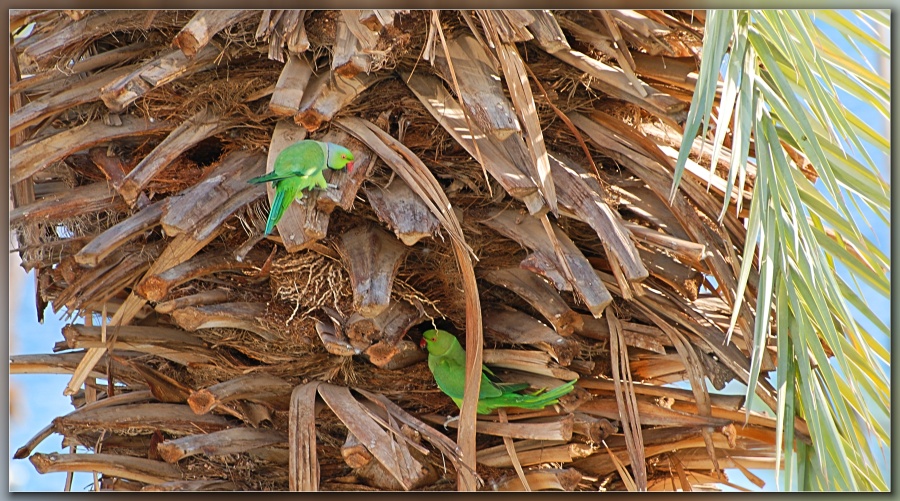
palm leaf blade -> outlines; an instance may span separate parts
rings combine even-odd
[[[889,329],[868,303],[868,292],[889,299],[890,258],[864,235],[858,221],[867,223],[861,204],[889,225],[890,190],[863,144],[867,142],[880,151],[889,151],[890,142],[841,101],[845,94],[886,115],[890,83],[843,52],[821,31],[819,19],[856,44],[888,57],[889,50],[876,35],[877,27],[859,27],[860,20],[889,27],[889,22],[881,11],[853,13],[790,11],[709,12],[707,35],[731,33],[729,62],[723,65],[725,54],[711,50],[704,54],[700,72],[702,78],[724,72],[724,85],[717,123],[721,129],[734,116],[732,161],[727,179],[729,190],[738,174],[743,175],[745,141],[754,145],[757,169],[735,298],[743,298],[751,273],[759,273],[748,395],[754,393],[759,377],[761,348],[769,331],[777,327],[778,367],[778,443],[783,445],[786,488],[883,489],[887,486],[869,447],[856,446],[874,438],[882,447],[891,441],[880,421],[890,414],[890,385],[881,365],[891,353],[856,321],[855,314],[869,321],[883,335],[890,336]],[[686,131],[696,131],[700,120],[711,108],[710,86],[697,86]],[[788,426],[795,414],[806,418],[813,441],[812,448],[791,446],[794,437]],[[785,143],[809,159],[820,178],[822,191],[805,177],[784,150]],[[741,299],[733,307],[729,331],[735,328]],[[724,132],[717,129],[713,144],[720,149]],[[676,165],[676,183],[686,161],[680,157]],[[770,326],[768,311],[774,304],[777,322]],[[686,133],[681,152],[694,137]]]

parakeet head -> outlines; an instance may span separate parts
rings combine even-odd
[[[331,143],[327,143],[328,154],[327,165],[330,169],[339,170],[346,167],[348,171],[352,173],[354,156],[350,150],[345,147]]]
[[[456,340],[453,335],[445,331],[432,329],[424,332],[420,346],[427,349],[430,354],[435,355],[442,355],[446,353],[452,348],[453,344]]]

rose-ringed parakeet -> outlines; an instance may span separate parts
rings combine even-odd
[[[428,349],[428,365],[440,389],[456,403],[458,407],[462,407],[465,377],[465,352],[456,337],[446,331],[438,330],[428,330],[423,334],[422,345]],[[549,405],[556,404],[559,398],[572,391],[576,379],[548,391],[542,391],[532,394],[517,393],[529,387],[528,383],[497,383],[487,377],[494,374],[487,367],[483,367],[477,410],[478,414],[488,414],[494,409],[505,407],[516,407],[528,409],[541,409]]]
[[[302,140],[283,149],[275,160],[273,171],[263,176],[253,178],[248,181],[255,184],[273,181],[275,197],[271,205],[266,227],[265,234],[270,234],[275,225],[279,221],[287,207],[295,200],[300,201],[303,196],[303,190],[315,187],[324,190],[329,186],[323,174],[325,167],[337,170],[345,168],[352,172],[354,156],[349,149],[336,144],[311,140]]]

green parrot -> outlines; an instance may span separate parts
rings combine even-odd
[[[329,186],[323,175],[326,166],[335,170],[346,168],[352,173],[354,156],[349,149],[336,144],[311,140],[302,140],[283,149],[276,159],[273,171],[265,175],[250,179],[248,183],[257,184],[272,181],[275,191],[275,197],[271,206],[264,235],[269,235],[277,222],[279,221],[287,207],[295,200],[300,201],[303,197],[303,190],[315,187],[325,191]]]
[[[456,337],[445,331],[432,329],[423,333],[422,347],[428,347],[428,365],[434,376],[439,388],[455,402],[458,407],[462,406],[465,376],[465,352]],[[499,383],[489,379],[488,375],[495,376],[487,367],[483,367],[477,411],[480,414],[488,414],[494,409],[505,407],[516,407],[528,409],[541,409],[549,405],[556,404],[559,398],[569,393],[574,387],[576,379],[548,391],[540,391],[533,394],[522,394],[518,392],[529,387],[528,383]]]

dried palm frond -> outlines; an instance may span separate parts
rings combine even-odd
[[[839,456],[833,437],[869,438],[847,409],[861,409],[871,437],[888,444],[884,348],[846,308],[851,303],[881,335],[890,332],[864,294],[837,277],[817,248],[883,295],[891,261],[852,220],[840,184],[882,217],[890,187],[871,171],[872,159],[856,160],[813,124],[823,124],[859,149],[863,137],[885,151],[887,141],[850,112],[842,118],[830,87],[840,87],[885,112],[889,85],[870,68],[843,54],[804,14],[737,11],[365,10],[11,11],[10,133],[11,225],[24,268],[34,271],[39,319],[48,305],[71,321],[50,354],[12,355],[11,373],[67,373],[74,412],[56,419],[18,451],[41,471],[96,471],[95,490],[709,490],[735,472],[760,485],[751,468],[781,469],[784,450],[790,486],[884,488],[868,447]],[[343,144],[354,153],[355,169],[325,172],[329,189],[307,190],[268,235],[262,232],[275,189],[247,183],[272,168],[283,148],[304,139]],[[576,388],[552,407],[475,416],[483,363],[501,380],[541,391],[578,378]],[[451,331],[466,346],[466,388],[460,409],[437,388],[417,340],[430,327]],[[841,15],[822,11],[821,20],[883,55],[885,44]],[[748,397],[719,394],[732,380],[744,385],[778,417],[751,411]],[[68,455],[32,454],[51,433],[61,433]],[[839,472],[799,484],[792,465]],[[886,24],[881,11],[864,11],[867,23]],[[834,205],[811,184],[820,178]],[[706,115],[714,104],[723,110],[718,122]],[[733,55],[716,84],[724,53]]]

